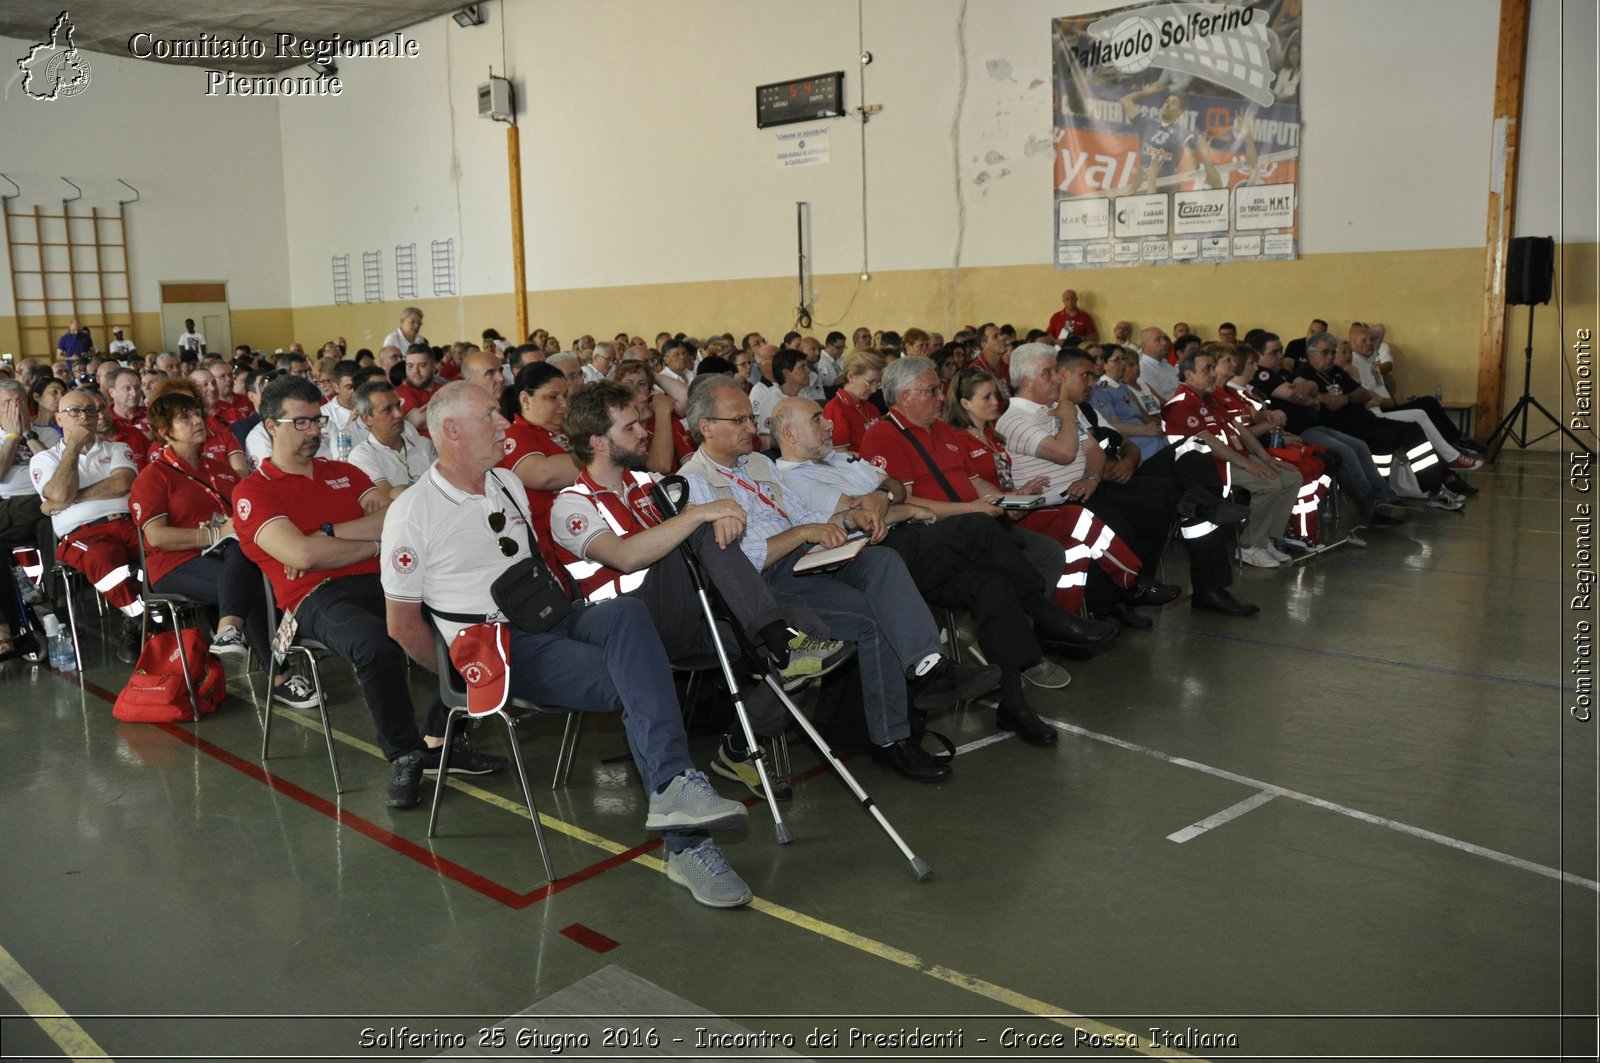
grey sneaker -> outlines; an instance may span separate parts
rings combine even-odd
[[[1066,687],[1071,681],[1071,677],[1067,670],[1047,659],[1041,659],[1038,663],[1022,673],[1024,679],[1036,686],[1047,689],[1060,689]]]
[[[651,795],[645,828],[652,831],[701,829],[706,830],[743,825],[748,815],[746,806],[722,797],[713,787],[704,773],[691,769],[674,778],[663,792]]]
[[[696,901],[704,905],[719,908],[732,908],[747,905],[754,896],[747,884],[733,869],[720,849],[708,838],[697,846],[679,853],[668,853],[667,872],[669,880],[688,889]]]

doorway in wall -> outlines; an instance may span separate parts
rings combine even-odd
[[[177,352],[178,338],[185,330],[185,321],[192,318],[197,330],[205,339],[207,353],[231,357],[233,349],[230,314],[225,282],[165,282],[161,284],[162,302],[162,332],[163,350]]]

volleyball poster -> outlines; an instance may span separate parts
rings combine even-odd
[[[1236,0],[1232,2],[1146,4],[1053,20],[1055,265],[1059,269],[1296,259],[1298,250],[1301,48],[1301,0]]]

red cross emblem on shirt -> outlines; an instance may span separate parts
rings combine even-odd
[[[395,569],[402,573],[410,573],[415,569],[417,562],[416,554],[408,547],[399,547],[391,556],[391,560]]]

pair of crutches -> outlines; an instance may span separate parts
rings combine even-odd
[[[678,546],[690,573],[736,715],[774,821],[775,834],[779,845],[793,841],[793,835],[783,817],[776,800],[765,755],[756,739],[739,691],[739,684],[728,649],[723,640],[712,604],[712,595],[716,594],[687,541]],[[852,774],[786,692],[769,664],[764,671],[764,681],[773,691],[861,805],[875,820],[911,865],[918,881],[927,881],[933,873],[929,864],[913,852]],[[664,478],[652,486],[652,496],[665,518],[677,515],[688,501],[688,483],[683,477],[674,475]],[[750,661],[767,661],[765,652],[744,644],[741,655]],[[747,638],[736,623],[731,625],[741,643]]]

